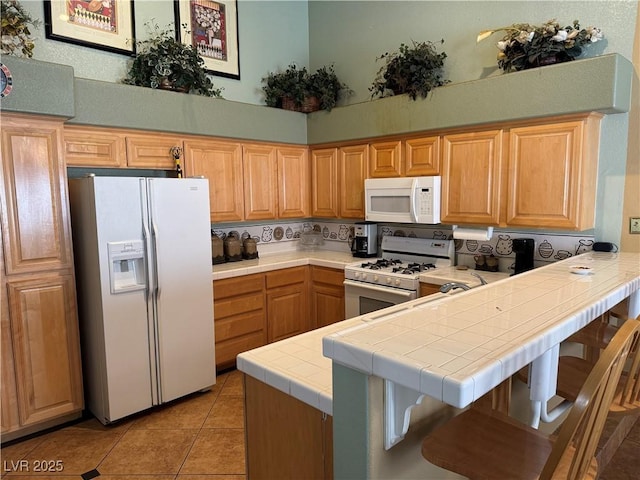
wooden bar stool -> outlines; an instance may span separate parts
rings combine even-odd
[[[561,479],[578,480],[596,477],[597,465],[594,455],[622,371],[634,341],[640,334],[640,320],[630,320],[624,323],[601,355],[580,391],[576,400],[560,429],[558,436],[554,439],[497,411],[475,408],[470,408],[435,430],[423,440],[422,455],[431,463],[472,479]]]

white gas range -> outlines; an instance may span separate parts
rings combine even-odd
[[[345,310],[346,318],[350,318],[393,305],[417,298],[420,284],[420,275],[426,272],[437,272],[438,269],[451,268],[455,262],[454,242],[450,240],[432,239],[424,239],[409,237],[383,236],[382,241],[382,258],[361,260],[345,267]]]

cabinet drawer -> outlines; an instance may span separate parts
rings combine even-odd
[[[216,366],[226,367],[235,363],[237,354],[265,345],[266,341],[264,332],[256,332],[248,335],[224,341],[220,343],[216,342],[216,350],[215,354]]]
[[[344,271],[337,269],[321,267],[315,267],[315,266],[311,268],[311,274],[313,283],[324,283],[334,285],[342,285],[344,280]]]
[[[264,297],[261,291],[256,293],[228,298],[220,300],[214,300],[214,319],[220,319],[240,314],[257,310],[262,310],[264,307]]]
[[[216,342],[222,341],[241,336],[258,331],[263,331],[265,326],[264,323],[264,314],[261,309],[260,311],[247,313],[225,318],[215,319],[215,338]]]
[[[286,269],[269,272],[265,274],[266,280],[266,285],[267,289],[277,288],[281,286],[304,282],[306,278],[307,266],[303,267],[297,267]]]
[[[237,296],[253,292],[261,292],[263,288],[264,283],[262,274],[254,274],[256,275],[251,275],[228,279],[218,280],[213,282],[213,288],[214,298],[216,301],[220,299]]]

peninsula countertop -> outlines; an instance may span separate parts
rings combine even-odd
[[[458,407],[464,407],[480,397],[524,366],[531,362],[625,298],[631,296],[630,316],[640,315],[640,253],[605,253],[589,252],[474,289],[427,303],[419,299],[381,311],[378,317],[323,337],[323,353],[335,362],[369,375],[374,375]]]

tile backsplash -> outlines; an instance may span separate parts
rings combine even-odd
[[[515,256],[511,241],[516,238],[533,238],[535,243],[534,265],[539,266],[591,250],[595,239],[592,235],[576,234],[532,233],[504,230],[495,230],[491,239],[486,241],[468,240],[455,240],[457,263],[475,267],[475,257],[479,255],[498,257],[500,271],[508,272],[513,266]],[[243,224],[221,227],[212,224],[212,232],[224,239],[230,232],[235,232],[242,238],[253,237],[258,244],[258,250],[262,253],[269,253],[273,251],[294,250],[302,232],[314,231],[322,233],[325,243],[324,248],[330,250],[349,251],[355,223],[328,222],[310,220],[308,221],[266,223],[257,225]],[[385,235],[405,236],[421,238],[452,239],[452,230],[447,226],[420,226],[401,224],[378,224],[379,241]]]

